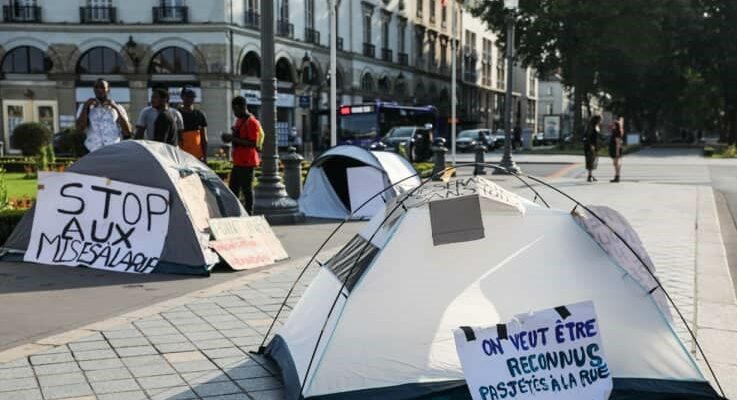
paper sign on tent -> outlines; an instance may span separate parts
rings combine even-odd
[[[149,273],[155,268],[161,255],[168,231],[170,211],[169,191],[116,181],[101,177],[72,173],[41,172],[38,177],[39,191],[37,197],[33,223],[28,248],[23,258],[27,262],[72,266],[82,265],[99,269],[135,273]]]
[[[214,241],[210,242],[210,246],[235,270],[249,269],[269,265],[281,260],[287,259],[288,255],[266,220],[262,215],[253,217],[219,218],[210,220],[210,228]]]
[[[607,364],[594,305],[588,301],[516,316],[510,323],[490,327],[464,327],[454,330],[456,346],[468,387],[474,400],[521,399],[549,400],[558,399],[604,400],[609,398],[612,388],[612,377]]]

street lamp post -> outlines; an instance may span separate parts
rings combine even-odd
[[[262,155],[262,173],[255,188],[254,213],[264,215],[273,224],[297,223],[305,218],[299,211],[297,202],[288,196],[278,172],[278,165],[279,157],[277,152],[276,133],[276,80],[274,75],[275,65],[274,22],[274,2],[265,0],[262,4],[261,37],[261,47],[262,51],[261,64],[262,79],[261,86],[261,94],[262,108],[261,112],[262,124],[265,134]]]
[[[505,97],[504,120],[505,135],[504,148],[504,152],[500,164],[506,170],[495,170],[495,174],[506,174],[510,172],[517,173],[522,172],[512,159],[511,153],[513,129],[512,124],[513,97],[512,95],[514,75],[513,72],[514,65],[515,21],[515,13],[518,7],[518,0],[505,0],[505,8],[507,8],[509,13],[506,20],[507,24],[506,49],[507,67],[507,80]]]

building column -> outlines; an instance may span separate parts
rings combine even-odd
[[[199,108],[206,114],[208,125],[208,153],[212,154],[223,144],[220,135],[221,132],[230,132],[230,128],[232,120],[231,111],[231,102],[234,96],[233,82],[223,77],[211,78],[209,77],[205,79],[201,78],[200,83],[202,94],[199,104]]]

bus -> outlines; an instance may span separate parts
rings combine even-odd
[[[373,143],[380,141],[391,128],[401,126],[424,126],[428,124],[437,127],[438,110],[433,106],[402,106],[394,102],[376,102],[353,105],[342,105],[338,111],[338,144],[352,144],[367,148]]]

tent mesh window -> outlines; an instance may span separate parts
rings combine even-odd
[[[346,282],[345,287],[350,292],[378,253],[379,249],[371,244],[365,239],[359,235],[355,235],[347,245],[343,248],[325,264],[325,268],[329,269],[341,282]]]

